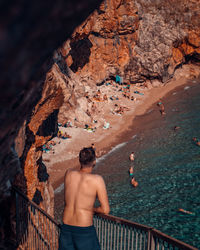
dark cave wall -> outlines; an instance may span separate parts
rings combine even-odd
[[[57,97],[52,96],[51,100],[42,100],[49,103],[49,108],[42,113],[46,114],[37,116],[38,112],[32,109],[41,101],[45,80],[46,74],[51,68],[53,63],[52,59],[53,51],[59,47],[65,40],[69,38],[73,31],[79,24],[87,18],[94,9],[98,7],[100,1],[86,0],[75,0],[41,1],[37,0],[29,2],[24,0],[18,1],[17,0],[9,1],[4,0],[0,2],[0,71],[1,75],[0,82],[0,148],[1,152],[0,157],[0,208],[6,207],[2,204],[10,202],[10,191],[14,178],[18,172],[18,177],[15,181],[24,188],[30,199],[36,197],[39,192],[47,192],[48,187],[50,189],[47,178],[41,177],[41,173],[45,175],[44,166],[41,170],[41,165],[39,160],[41,155],[41,145],[47,141],[52,135],[56,133],[56,127],[51,127],[48,136],[44,133],[44,129],[51,119],[56,119],[56,112],[62,103],[62,90],[54,85],[49,87],[52,91],[56,89]],[[6,229],[6,225],[11,218],[9,209],[0,214],[1,229],[0,238],[0,245],[9,236],[3,233]],[[23,124],[28,119],[21,134],[24,139],[15,142],[18,133]],[[31,156],[33,160],[31,166],[27,163]],[[40,118],[35,122],[32,110],[36,116]],[[43,202],[42,206],[48,210],[48,205]],[[21,157],[21,161],[19,161],[16,150]],[[23,148],[25,141],[27,144],[25,150]],[[45,125],[42,125],[43,121],[47,121]],[[23,179],[18,178],[23,174]],[[27,175],[30,166],[31,171]],[[31,183],[35,180],[35,184]],[[34,126],[32,123],[34,119]],[[33,178],[31,181],[31,174]]]
[[[8,165],[7,156],[12,153],[12,146],[15,138],[26,117],[41,98],[42,91],[46,73],[51,68],[52,64],[51,58],[53,51],[61,45],[70,36],[73,31],[98,5],[101,1],[86,0],[81,0],[67,1],[63,0],[53,1],[35,1],[29,2],[23,0],[19,1],[1,1],[0,6],[0,21],[1,25],[0,40],[0,67],[1,73],[0,84],[1,88],[0,95],[0,143],[1,153],[0,160],[1,164],[0,175],[0,201],[8,189],[8,181],[12,182],[18,168],[5,167],[5,161]]]

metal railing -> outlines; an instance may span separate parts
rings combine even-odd
[[[198,249],[183,242],[169,236],[153,228],[123,219],[114,216],[108,215],[96,214],[94,217],[94,223],[100,243],[102,250],[172,250],[170,249],[177,250],[198,250]]]
[[[49,249],[50,250],[58,249],[59,226],[53,218],[49,216],[49,215],[33,202],[28,199],[20,190],[14,188],[16,199],[16,234],[18,249],[37,250]]]
[[[185,243],[175,239],[153,228],[136,223],[113,216],[110,215],[94,214],[94,223],[102,250],[180,250],[196,250],[198,249]],[[16,196],[16,230],[18,249],[23,249],[32,250],[39,249],[37,250],[49,249],[51,250],[58,249],[58,240],[60,228],[56,221],[52,218],[33,202],[28,199],[22,192],[15,188],[14,189]]]

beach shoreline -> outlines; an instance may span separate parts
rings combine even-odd
[[[70,133],[74,133],[71,140],[61,142],[59,146],[61,150],[58,149],[55,155],[51,154],[46,154],[43,160],[46,166],[47,166],[47,170],[50,176],[50,181],[52,185],[55,192],[55,196],[62,191],[62,185],[64,180],[64,176],[67,169],[72,168],[79,168],[78,155],[81,148],[89,146],[94,142],[96,149],[98,159],[99,158],[108,153],[115,146],[128,140],[128,136],[130,132],[134,127],[134,123],[135,118],[143,115],[150,110],[152,106],[156,106],[156,102],[160,99],[165,97],[166,95],[180,87],[187,85],[189,80],[196,79],[192,77],[188,73],[181,74],[177,77],[168,82],[167,84],[149,89],[141,89],[142,92],[144,92],[144,96],[136,103],[134,103],[134,109],[131,110],[123,115],[121,119],[114,117],[112,121],[110,121],[111,126],[108,130],[99,129],[94,133],[88,133],[80,129],[75,128],[67,129]],[[66,154],[67,159],[63,158],[63,154],[68,151],[69,148],[71,150],[68,155]],[[159,113],[159,107],[155,107],[158,109]]]

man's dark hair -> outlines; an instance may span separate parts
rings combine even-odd
[[[79,160],[81,165],[88,165],[94,161],[95,161],[96,157],[94,149],[91,147],[87,148],[84,148],[80,151],[79,156]]]

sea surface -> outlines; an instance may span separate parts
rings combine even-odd
[[[128,135],[121,144],[116,146],[106,155],[98,160],[95,172],[100,174],[104,177],[107,187],[111,210],[110,214],[153,227],[169,235],[192,245],[200,248],[200,148],[193,143],[192,138],[196,137],[200,139],[200,80],[194,80],[170,93],[162,99],[165,106],[166,116],[161,116],[158,106],[155,104],[142,116],[136,118]],[[130,178],[128,172],[130,166],[129,155],[133,150],[136,156],[134,164],[134,175],[139,184],[138,188],[133,188],[130,184]],[[180,208],[191,211],[193,215],[186,214],[177,210]],[[178,126],[181,128],[174,131],[174,126]]]

